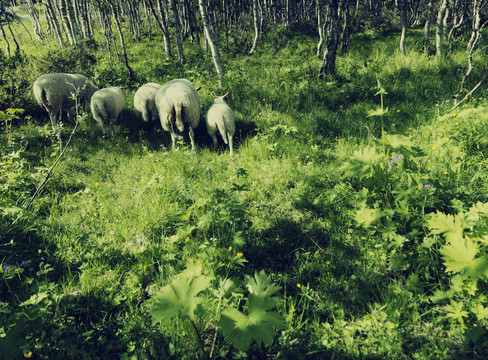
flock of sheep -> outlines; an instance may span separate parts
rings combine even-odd
[[[120,87],[111,87],[99,89],[82,74],[53,73],[43,75],[36,79],[33,85],[33,91],[38,104],[46,109],[53,125],[61,121],[62,114],[75,105],[81,106],[90,103],[92,115],[101,127],[104,134],[106,134],[105,126],[110,124],[112,136],[115,122],[126,105],[124,94]],[[176,79],[168,82],[162,86],[155,83],[148,83],[140,87],[134,94],[134,111],[145,123],[160,121],[164,130],[171,133],[173,151],[175,147],[175,128],[182,132],[187,128],[193,150],[195,150],[194,131],[200,121],[200,101],[198,93],[199,88],[195,88],[187,79]],[[231,156],[233,152],[233,146],[232,139],[235,132],[235,123],[233,111],[224,101],[228,93],[223,96],[217,96],[213,91],[214,104],[210,107],[206,118],[207,132],[211,136],[214,146],[218,145],[216,133],[219,132],[224,142],[229,145]]]

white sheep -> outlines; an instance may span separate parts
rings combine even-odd
[[[146,123],[158,121],[157,120],[159,116],[155,101],[156,94],[162,87],[161,85],[154,83],[146,83],[138,89],[134,95],[134,109],[137,115]]]
[[[184,129],[187,125],[193,151],[196,148],[194,138],[194,133],[193,129],[197,127],[200,119],[200,100],[197,92],[200,88],[196,89],[187,79],[175,79],[167,83],[157,92],[155,100],[163,129],[171,133],[172,145],[173,151],[175,148],[175,126],[181,133]]]
[[[223,100],[228,96],[228,92],[222,96],[218,96],[212,91],[214,102],[208,111],[206,120],[207,130],[213,141],[213,147],[217,145],[216,131],[218,130],[225,144],[229,144],[230,151],[230,155],[233,156],[233,144],[232,140],[235,132],[235,117],[233,111]]]
[[[121,88],[117,87],[109,87],[96,91],[91,98],[91,107],[92,115],[101,127],[104,135],[106,134],[104,125],[108,123],[111,127],[111,134],[114,135],[114,124],[121,112],[125,107],[126,104],[124,94]]]
[[[57,73],[51,73],[42,75],[36,79],[33,85],[33,92],[38,104],[46,109],[48,113],[53,126],[61,121],[62,114],[72,107],[77,103],[82,106],[88,103],[92,95],[98,88],[83,75],[79,74]]]

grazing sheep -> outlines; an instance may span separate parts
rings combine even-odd
[[[225,144],[229,143],[230,155],[233,156],[233,144],[232,140],[235,132],[235,117],[232,109],[223,100],[228,96],[228,92],[222,96],[218,96],[212,91],[212,95],[214,99],[214,103],[208,111],[206,120],[207,130],[213,141],[213,147],[217,145],[216,131],[218,130]]]
[[[146,123],[152,122],[156,122],[158,118],[158,110],[156,106],[155,100],[156,94],[162,87],[161,85],[154,83],[147,83],[139,88],[134,95],[134,109],[137,115]]]
[[[171,133],[173,151],[175,148],[175,126],[180,131],[184,131],[185,126],[189,127],[189,134],[193,151],[196,148],[194,138],[194,133],[193,129],[197,127],[200,117],[200,100],[197,92],[200,88],[196,89],[187,79],[175,79],[167,83],[157,92],[155,100],[163,129]]]
[[[98,88],[83,75],[79,74],[55,73],[51,73],[42,75],[36,79],[33,85],[33,91],[38,104],[46,109],[48,113],[53,126],[61,121],[62,114],[75,105],[75,96],[79,105],[85,105],[90,99],[92,95]]]
[[[91,110],[94,117],[101,127],[104,135],[106,134],[104,124],[110,124],[111,128],[111,134],[113,137],[114,131],[114,124],[121,112],[125,107],[126,103],[123,91],[118,87],[109,87],[96,91],[91,98]]]

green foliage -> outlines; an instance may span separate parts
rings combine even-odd
[[[256,273],[253,278],[247,277],[247,286],[250,293],[244,306],[245,314],[235,308],[228,308],[223,311],[220,323],[224,335],[236,348],[242,351],[248,350],[253,340],[259,345],[270,345],[274,339],[275,329],[284,329],[285,325],[281,316],[277,313],[269,310],[276,308],[280,301],[278,297],[273,296],[280,288],[271,283],[271,279],[262,270],[260,273]]]
[[[166,323],[174,317],[179,316],[183,319],[187,319],[192,321],[196,321],[196,315],[202,314],[202,305],[203,299],[197,295],[208,288],[211,282],[212,278],[201,274],[201,268],[187,270],[175,277],[171,283],[162,289],[156,294],[151,302],[151,307],[149,311],[155,324],[156,322]]]

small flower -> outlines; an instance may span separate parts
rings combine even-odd
[[[424,183],[423,186],[424,189],[426,189],[430,188],[430,185],[428,183]]]
[[[93,185],[98,186],[100,185],[99,182],[94,182],[96,183]]]
[[[80,225],[79,228],[81,230],[85,227],[82,225]]]
[[[235,255],[238,257],[243,257],[243,253],[241,252],[239,252]]]
[[[446,136],[445,138],[443,138],[444,143],[445,142],[449,142],[449,140]]]
[[[448,103],[449,103],[450,99],[446,99],[445,102]]]
[[[207,175],[207,173],[211,173],[212,172],[212,168],[208,168],[205,172]]]
[[[437,144],[433,144],[433,149],[435,149],[439,146]]]
[[[301,288],[301,284],[299,283],[297,283],[297,287],[300,288]]]
[[[42,252],[42,250],[40,249],[38,249],[38,253],[41,254]]]
[[[27,262],[24,258],[19,266],[23,268],[27,268],[29,266],[28,261]]]
[[[395,157],[397,160],[400,160],[404,157],[400,154],[399,154]]]
[[[446,171],[444,171],[443,174],[446,175],[449,173]]]
[[[3,267],[2,265],[3,270],[5,273],[8,272],[9,268],[9,266],[6,262],[4,265],[3,263]]]
[[[185,240],[186,244],[187,243],[191,240],[190,239],[188,236]]]
[[[230,252],[232,250],[232,246],[229,246],[228,251]]]
[[[467,163],[467,165],[471,165],[471,161],[468,160]]]
[[[20,138],[20,140],[23,140],[24,139],[24,135],[21,135]]]
[[[23,354],[25,358],[31,358],[32,354],[32,351],[30,351],[28,352]]]
[[[181,140],[182,138],[182,136],[178,134],[176,134],[175,137],[177,140]]]
[[[162,144],[160,144],[161,149],[163,149],[164,151],[165,147],[163,144]]]
[[[389,160],[388,158],[388,162],[391,164],[395,163],[394,162],[394,159],[390,158]]]

